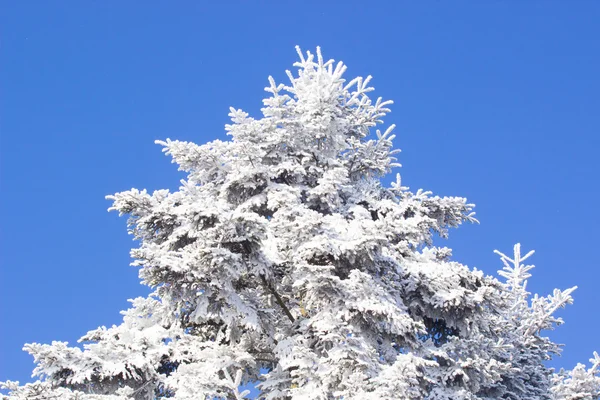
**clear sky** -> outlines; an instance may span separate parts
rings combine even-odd
[[[258,115],[269,73],[281,82],[296,57],[294,44],[311,50],[320,45],[326,58],[342,59],[348,66],[347,77],[372,74],[375,95],[396,101],[386,123],[395,123],[404,183],[413,189],[424,188],[440,195],[462,195],[475,203],[480,224],[453,230],[447,245],[454,248],[455,259],[491,274],[502,267],[493,249],[509,253],[515,241],[538,252],[531,260],[537,265],[528,288],[546,295],[555,287],[579,286],[573,305],[561,313],[567,323],[550,335],[566,346],[563,356],[552,364],[569,368],[590,358],[594,349],[600,350],[598,296],[600,285],[599,251],[600,49],[600,1],[476,1],[466,2],[340,1],[203,1],[56,1],[4,1],[0,10],[1,41],[0,46],[0,222],[0,379],[28,381],[33,366],[31,357],[20,350],[25,342],[74,341],[96,326],[118,324],[127,299],[148,293],[138,282],[136,269],[129,266],[129,247],[136,245],[126,233],[126,219],[105,212],[110,203],[103,196],[131,188],[176,189],[182,176],[153,142],[167,137],[203,143],[216,138],[223,139],[229,105]]]

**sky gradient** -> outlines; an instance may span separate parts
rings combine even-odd
[[[549,336],[566,345],[563,356],[551,364],[569,368],[590,358],[593,350],[600,350],[598,296],[600,272],[596,255],[600,243],[598,201],[600,130],[600,1],[385,2],[283,2],[253,1],[239,2],[95,1],[5,2],[0,10],[0,379],[28,381],[33,366],[31,357],[20,350],[25,342],[67,341],[72,344],[88,330],[121,322],[119,311],[128,307],[127,300],[149,292],[139,284],[136,268],[130,267],[129,249],[136,245],[126,233],[126,220],[106,211],[110,204],[103,196],[132,188],[176,189],[183,176],[153,141],[168,138],[204,143],[214,139],[226,139],[224,127],[230,105],[258,117],[268,75],[283,83],[296,58],[294,44],[311,51],[321,45],[325,57],[344,61],[349,67],[345,77],[373,75],[374,96],[396,101],[385,124],[395,123],[403,183],[413,189],[424,188],[437,194],[465,196],[475,205],[480,224],[454,229],[446,245],[454,249],[454,259],[492,275],[502,266],[493,249],[510,254],[513,244],[521,241],[524,252],[535,249],[533,276],[527,288],[543,295],[576,285],[575,304],[560,313],[567,323]]]

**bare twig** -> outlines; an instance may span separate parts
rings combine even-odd
[[[267,280],[265,276],[261,273],[260,276],[262,282],[275,298],[280,307],[281,307],[286,315],[292,323],[295,323],[295,319],[286,305],[281,297]]]

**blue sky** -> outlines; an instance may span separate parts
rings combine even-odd
[[[28,381],[33,366],[31,357],[20,350],[25,342],[75,341],[88,330],[121,322],[119,311],[128,307],[127,299],[148,293],[138,282],[136,269],[128,266],[131,239],[126,232],[126,220],[105,212],[110,203],[103,196],[131,188],[176,189],[182,176],[153,142],[167,137],[203,143],[216,138],[223,139],[229,105],[258,115],[269,73],[281,82],[296,57],[294,45],[313,50],[319,44],[326,58],[342,59],[348,66],[347,77],[372,74],[376,95],[396,101],[386,123],[395,123],[404,183],[413,189],[424,188],[441,195],[462,195],[475,203],[480,225],[466,226],[452,232],[448,245],[454,248],[455,259],[491,274],[502,267],[493,249],[509,252],[519,240],[525,250],[536,249],[534,274],[528,288],[546,295],[555,287],[579,285],[574,304],[561,313],[567,322],[550,336],[566,346],[563,356],[552,364],[571,368],[579,361],[587,362],[594,349],[600,350],[597,292],[600,284],[598,188],[600,138],[600,1],[384,2],[281,2],[25,1],[5,2],[1,10],[0,134],[0,379]]]

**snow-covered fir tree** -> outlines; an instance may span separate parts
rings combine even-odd
[[[24,346],[35,359],[38,382],[23,385],[4,381],[5,399],[115,400],[120,399],[243,399],[249,395],[239,385],[257,381],[261,399],[420,399],[443,400],[472,399],[598,399],[600,395],[600,358],[596,352],[589,368],[579,364],[574,370],[555,373],[543,364],[561,349],[543,334],[562,322],[553,313],[572,301],[571,290],[556,290],[548,297],[530,296],[525,287],[532,267],[523,263],[533,252],[522,256],[518,244],[510,257],[499,252],[504,268],[500,280],[451,260],[451,249],[433,246],[434,237],[446,237],[449,229],[474,220],[473,205],[459,197],[439,197],[420,189],[412,193],[399,179],[388,189],[379,179],[397,165],[392,144],[394,125],[382,131],[375,130],[392,102],[368,97],[370,77],[344,81],[345,65],[324,60],[318,48],[316,54],[298,52],[297,74],[288,71],[289,85],[278,84],[270,77],[262,117],[256,120],[241,110],[230,109],[229,141],[216,140],[204,145],[168,140],[158,142],[188,176],[176,193],[160,190],[153,193],[135,189],[109,196],[111,209],[128,216],[129,231],[141,245],[131,251],[143,283],[154,289],[149,297],[132,300],[121,325],[93,330],[81,338],[82,347],[69,347],[65,341]]]

